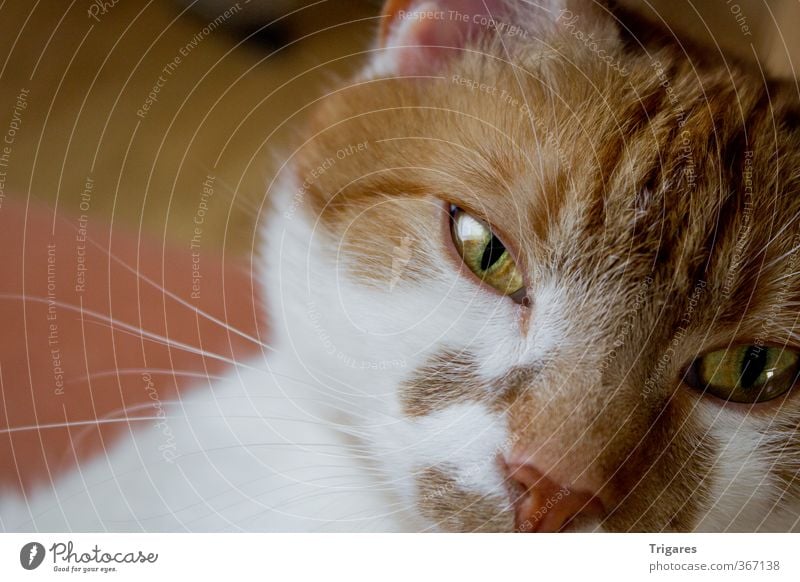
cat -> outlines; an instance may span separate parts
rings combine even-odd
[[[322,96],[311,113],[308,127],[268,188],[259,264],[271,324],[261,358],[235,367],[225,379],[183,398],[157,427],[140,431],[48,489],[0,505],[1,522],[10,530],[213,531],[790,531],[800,529],[800,401],[793,390],[799,372],[800,108],[794,84],[768,80],[741,64],[720,62],[675,40],[629,28],[622,12],[589,0],[502,1],[498,0],[391,0],[385,6],[377,43],[355,78]],[[174,441],[165,448],[165,425]]]

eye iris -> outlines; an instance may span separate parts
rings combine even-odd
[[[486,224],[457,207],[452,206],[450,211],[451,215],[451,232],[455,246],[467,267],[486,283],[504,294],[514,296],[523,294],[524,284],[523,277],[505,246]]]
[[[706,390],[723,399],[739,402],[762,402],[781,395],[790,389],[797,379],[800,357],[795,351],[781,348],[747,345],[730,349],[711,352],[695,361],[696,377],[694,383],[696,388]]]

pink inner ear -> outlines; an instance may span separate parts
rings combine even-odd
[[[490,23],[491,18],[511,27],[514,23],[504,21],[508,14],[506,3],[502,0],[452,0],[418,1],[405,2],[406,8],[397,10],[385,17],[393,19],[388,27],[384,45],[389,50],[382,58],[388,60],[391,69],[401,74],[429,74],[440,70],[442,62],[457,49],[465,46],[468,41],[481,33],[490,33],[493,29]],[[398,2],[388,2],[387,11],[395,6]]]

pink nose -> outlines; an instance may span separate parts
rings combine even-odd
[[[529,464],[508,464],[509,477],[517,486],[514,495],[516,530],[522,532],[558,532],[564,530],[568,524],[577,518],[600,518],[604,513],[603,503],[595,496],[586,492],[576,491],[564,486],[560,486]]]

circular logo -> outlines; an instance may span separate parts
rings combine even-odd
[[[27,570],[32,570],[41,565],[45,557],[45,549],[43,545],[37,542],[29,542],[23,546],[20,552],[20,562],[23,568]]]

